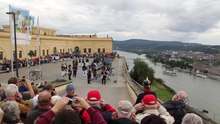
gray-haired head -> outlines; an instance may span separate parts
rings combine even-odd
[[[175,101],[179,101],[186,102],[187,100],[187,93],[184,91],[178,91],[173,97],[172,99]]]
[[[4,113],[3,121],[6,123],[15,123],[19,122],[20,118],[20,112],[19,107],[17,102],[13,101],[6,101],[6,102],[2,104],[2,109]]]
[[[183,117],[182,122],[181,124],[203,124],[202,118],[199,116],[193,113],[189,113],[187,114]]]
[[[9,84],[9,86],[8,84],[4,90],[5,92],[5,96],[7,97],[11,96],[15,96],[15,95],[18,91],[18,87],[14,84]]]
[[[184,91],[180,91],[176,93],[178,94],[177,95],[179,99],[180,100],[181,100],[185,102],[187,99],[187,93]]]

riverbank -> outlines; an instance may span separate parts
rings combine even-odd
[[[207,77],[211,79],[220,81],[220,76],[214,75],[208,73]]]
[[[171,100],[173,95],[175,94],[175,91],[171,88],[165,84],[163,82],[161,79],[155,79],[152,83],[151,88],[152,92],[153,90],[157,95],[159,102],[162,103],[166,101]],[[125,80],[128,85],[128,89],[134,90],[132,91],[135,92],[130,94],[136,94],[136,96],[142,92],[143,91],[143,87],[137,82],[130,78],[129,71],[128,71],[126,66],[124,66],[124,76]],[[202,117],[204,124],[218,124],[215,122],[210,118],[202,113],[202,112],[187,105],[186,108],[187,113],[195,113],[201,117]],[[124,57],[122,57],[124,65],[127,65],[127,63]]]
[[[209,78],[205,79],[194,76],[187,73],[177,71],[177,76],[175,76],[175,77],[163,74],[164,67],[163,67],[159,64],[153,63],[148,60],[143,53],[143,55],[138,55],[134,53],[130,53],[122,51],[117,51],[117,53],[126,58],[127,65],[129,66],[129,72],[133,67],[134,65],[133,60],[137,58],[139,58],[147,63],[148,63],[149,67],[152,67],[155,71],[155,77],[163,80],[166,81],[165,84],[176,91],[183,90],[187,92],[188,96],[188,100],[189,102],[187,104],[202,112],[203,110],[208,111],[208,113],[203,113],[208,116],[215,121],[219,123],[220,123],[220,107],[218,104],[220,101],[220,99],[218,99],[220,91],[220,85],[219,81],[210,79]]]
[[[207,67],[205,68],[209,68],[208,71],[208,73],[206,74],[204,74],[204,76],[204,77],[219,81],[220,81],[220,76],[219,71],[220,73],[220,67],[216,67],[212,66],[211,68]],[[181,72],[188,73],[193,75],[197,75],[196,74],[194,71],[186,69],[183,69],[179,67],[174,67],[173,69],[178,71]],[[145,55],[146,58],[151,62],[155,64],[158,64],[165,67],[166,68],[170,68],[170,66],[165,64],[156,62],[152,59]],[[202,68],[196,67],[193,68],[197,68],[199,70]],[[202,75],[203,75],[203,74],[200,74]]]
[[[220,81],[220,76],[218,75],[216,75],[209,73],[206,75],[204,75],[208,77],[207,78],[214,80]],[[195,73],[189,70],[178,68],[180,67],[174,67],[174,70],[176,70],[180,72],[189,73],[187,74],[195,75]],[[151,60],[152,63],[165,67],[169,67],[170,66],[161,63],[157,63]]]

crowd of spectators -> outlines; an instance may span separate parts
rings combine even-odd
[[[28,60],[28,64],[27,65],[27,60],[25,59],[18,59],[18,67],[20,68],[30,66],[34,66],[39,64],[39,58],[37,57],[33,57],[35,58],[32,58]],[[2,64],[2,66],[1,70],[3,70],[10,71],[11,69],[11,60],[7,60],[5,59]],[[54,57],[47,55],[49,56],[46,56],[40,57],[40,63],[43,64],[52,62],[53,58]],[[15,61],[13,61],[14,69],[15,67]]]
[[[40,56],[40,64],[44,64],[54,62],[54,60],[56,61],[58,59],[72,58],[71,54],[67,52],[66,53],[62,53],[54,54],[50,55]],[[20,68],[30,66],[34,66],[39,64],[39,57],[37,56],[33,57],[32,56],[29,60],[28,58],[28,63],[26,59],[18,59],[18,67]],[[11,69],[11,60],[4,59],[2,64],[1,62],[0,64],[2,65],[2,69],[1,67],[0,70],[10,71]],[[15,59],[13,62],[14,67],[15,69]],[[57,56],[59,57],[56,57]]]
[[[150,86],[151,82],[147,79],[143,81],[144,91],[142,94],[139,94],[134,106],[130,101],[126,100],[120,100],[117,107],[115,108],[108,103],[108,100],[103,100],[102,95],[98,90],[92,90],[87,93],[87,97],[85,98],[80,97],[80,94],[75,94],[76,87],[72,84],[66,85],[65,91],[66,91],[65,95],[60,96],[56,91],[52,84],[48,83],[43,86],[43,91],[39,92],[34,90],[29,80],[24,78],[18,79],[13,77],[8,80],[8,84],[5,88],[1,88],[0,97],[1,95],[0,108],[0,122],[4,124],[23,124],[21,123],[30,124],[82,124],[203,124],[202,119],[198,115],[191,113],[186,113],[185,109],[185,105],[187,98],[186,92],[182,91],[177,92],[173,97],[173,99],[163,104],[159,103],[156,93],[151,91]]]

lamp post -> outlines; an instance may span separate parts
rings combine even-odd
[[[16,74],[17,79],[19,77],[18,70],[18,66],[17,53],[17,46],[16,33],[16,28],[15,17],[15,13],[13,12],[7,12],[5,13],[13,16],[14,24],[14,39],[15,43],[14,41],[15,47],[15,60]]]

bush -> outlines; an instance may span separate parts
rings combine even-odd
[[[143,80],[147,79],[145,78],[147,77],[152,81],[154,78],[154,73],[155,73],[153,69],[149,67],[147,63],[146,63],[140,59],[135,59],[134,62],[134,66],[130,73],[131,78],[140,83],[144,81]]]

